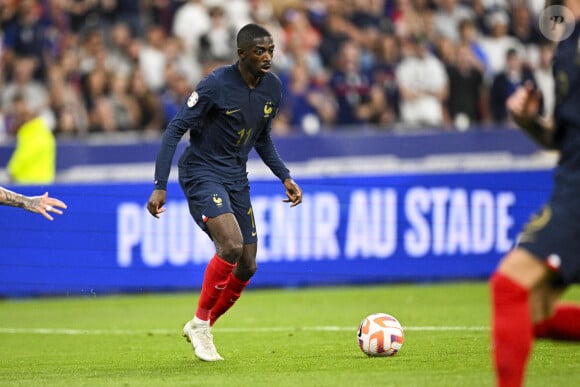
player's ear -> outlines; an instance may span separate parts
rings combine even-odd
[[[243,58],[245,56],[245,52],[244,49],[240,48],[238,48],[237,51],[238,57]]]

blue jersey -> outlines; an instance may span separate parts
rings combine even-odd
[[[580,23],[577,23],[571,36],[559,43],[554,58],[553,70],[556,87],[556,104],[554,115],[556,130],[556,143],[561,152],[559,167],[562,172],[573,172],[580,173]]]
[[[176,147],[185,132],[189,131],[190,135],[189,145],[184,152],[179,161],[180,172],[189,176],[220,183],[230,181],[247,179],[246,165],[250,151],[254,148],[265,163],[280,180],[290,178],[289,172],[280,158],[270,136],[271,122],[277,111],[282,97],[282,84],[278,77],[271,73],[266,74],[254,89],[249,88],[243,79],[236,64],[220,67],[203,79],[166,128],[156,162],[155,179],[155,189],[166,189],[172,161]]]

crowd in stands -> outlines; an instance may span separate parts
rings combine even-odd
[[[248,21],[264,25],[273,35],[276,45],[274,67],[285,86],[285,94],[273,130],[278,135],[349,129],[387,130],[428,127],[443,130],[459,130],[511,124],[503,102],[518,85],[530,80],[544,92],[544,110],[547,114],[554,108],[553,81],[550,68],[554,44],[542,36],[537,21],[545,0],[118,0],[0,0],[1,45],[0,82],[0,140],[15,135],[13,101],[23,98],[46,119],[57,138],[77,138],[95,134],[138,133],[145,138],[157,138],[202,77],[216,67],[236,61],[235,33]]]

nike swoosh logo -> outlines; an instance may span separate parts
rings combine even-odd
[[[223,290],[227,287],[225,286],[221,287],[217,285],[215,285],[215,289],[218,290]]]
[[[252,237],[256,236],[258,234],[256,232],[252,232]]]
[[[236,109],[232,110],[226,110],[225,114],[228,115],[230,115],[237,112],[241,110],[242,109]]]

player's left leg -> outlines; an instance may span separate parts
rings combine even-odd
[[[545,281],[548,275],[548,268],[527,251],[520,248],[515,248],[503,258],[497,270],[490,279],[490,286],[492,302],[492,352],[496,376],[497,387],[518,387],[523,384],[525,369],[532,346],[533,340],[533,325],[530,304],[530,295],[531,291]]]
[[[210,324],[213,326],[218,318],[228,311],[240,297],[243,291],[249,283],[257,268],[256,261],[257,243],[253,243],[244,245],[244,251],[236,266],[229,276],[227,285],[217,302],[211,311],[211,316]]]

